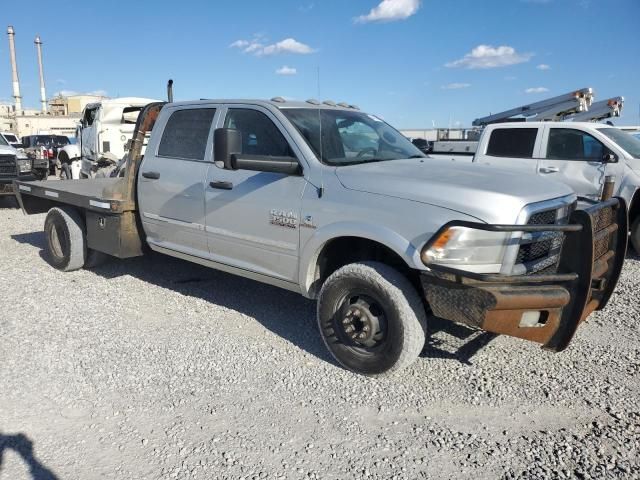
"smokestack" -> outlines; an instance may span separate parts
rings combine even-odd
[[[16,112],[22,111],[22,107],[18,74],[16,58],[14,39],[15,34],[14,30],[12,26],[8,26],[7,32],[9,37],[10,59],[11,59],[12,75],[13,95],[15,102],[15,108]]]
[[[47,112],[46,94],[45,87],[43,67],[42,54],[42,42],[39,36],[40,35],[36,35],[34,42],[36,46],[38,59],[40,80],[41,109],[43,113]]]

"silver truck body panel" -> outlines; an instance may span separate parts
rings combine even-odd
[[[389,247],[415,269],[426,270],[419,254],[421,248],[442,225],[454,219],[485,222],[514,223],[526,205],[570,195],[570,191],[566,186],[542,180],[523,179],[514,174],[478,164],[471,170],[439,161],[437,169],[428,159],[411,159],[341,167],[328,166],[320,163],[306,141],[282,113],[281,108],[312,108],[342,110],[341,107],[295,102],[283,103],[247,100],[204,101],[169,104],[162,111],[153,131],[162,132],[171,114],[178,110],[189,108],[216,108],[204,160],[198,161],[164,158],[158,155],[161,134],[152,134],[140,171],[153,171],[161,174],[157,181],[138,176],[138,193],[140,214],[147,239],[152,249],[179,256],[189,255],[245,272],[251,272],[278,283],[297,284],[302,294],[309,295],[317,257],[330,239],[351,236],[373,240]],[[255,109],[268,116],[287,140],[302,167],[303,174],[299,176],[241,170],[227,170],[213,160],[213,131],[223,126],[226,113],[232,108]],[[233,190],[222,190],[211,188],[212,181],[233,183]],[[321,185],[325,192],[321,199],[317,191]]]

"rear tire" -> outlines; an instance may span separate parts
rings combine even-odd
[[[638,215],[633,221],[631,225],[630,232],[630,240],[633,247],[636,253],[640,255],[640,215]]]
[[[406,276],[385,264],[374,262],[364,262],[346,265],[335,272],[325,281],[318,300],[317,317],[321,335],[328,349],[337,362],[345,368],[364,375],[381,375],[400,370],[415,361],[424,347],[426,335],[426,314],[422,300]]]
[[[54,268],[63,271],[70,271],[77,270],[83,267],[85,263],[87,255],[86,239],[84,228],[84,223],[79,213],[74,209],[66,207],[54,208],[50,209],[45,220],[45,225],[44,229],[47,242],[47,251],[49,262]]]

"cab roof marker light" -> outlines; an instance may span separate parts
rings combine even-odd
[[[305,102],[314,105],[321,105],[321,102],[315,99],[309,99]]]
[[[360,108],[356,105],[349,105],[349,108],[356,110],[360,110]]]
[[[279,103],[286,103],[286,101],[283,97],[277,96],[272,98],[271,97],[271,101]]]
[[[336,103],[334,101],[330,100],[327,100],[323,101],[323,104],[330,106],[336,107]]]
[[[349,108],[349,104],[348,104],[344,102],[341,102],[337,104],[339,106],[345,108]]]

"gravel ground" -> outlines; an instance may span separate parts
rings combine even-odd
[[[336,366],[325,351],[315,325],[314,304],[298,295],[159,255],[106,264],[91,271],[60,273],[44,261],[43,215],[27,217],[0,198],[0,455],[0,479],[175,478],[531,478],[640,478],[640,396],[639,257],[629,256],[620,284],[607,310],[591,317],[566,353],[553,354],[520,340],[477,333],[452,324],[432,320],[428,349],[412,367],[390,378],[370,379],[352,374]]]

